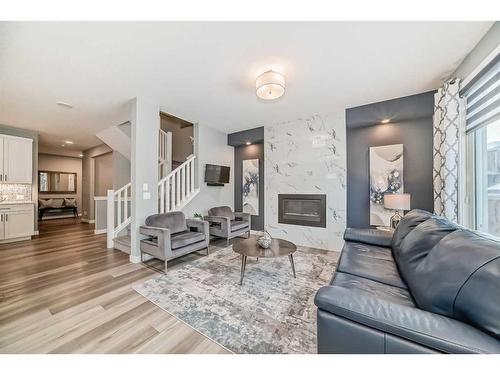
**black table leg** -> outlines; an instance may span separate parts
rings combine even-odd
[[[242,256],[241,272],[240,285],[242,285],[244,274],[246,266],[247,257],[243,255]]]
[[[293,273],[294,278],[296,278],[295,266],[294,265],[293,255],[292,254],[288,254],[290,255],[288,256],[290,261]]]

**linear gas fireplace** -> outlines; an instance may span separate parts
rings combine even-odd
[[[322,194],[278,194],[278,207],[279,211],[278,216],[278,223],[317,227],[326,227],[326,195]]]

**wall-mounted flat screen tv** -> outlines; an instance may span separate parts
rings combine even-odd
[[[206,164],[205,175],[205,181],[207,185],[216,186],[221,186],[226,183],[229,183],[230,167],[210,164]]]

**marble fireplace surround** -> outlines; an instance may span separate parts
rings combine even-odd
[[[346,224],[346,144],[345,111],[334,113],[315,115],[294,120],[270,125],[264,127],[265,198],[265,229],[274,237],[288,239],[298,245],[340,251],[343,241],[342,237]],[[294,225],[279,223],[278,194],[326,194],[326,228]]]

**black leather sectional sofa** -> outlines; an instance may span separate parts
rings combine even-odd
[[[337,269],[329,286],[321,287],[316,296],[319,353],[500,353],[500,241],[463,228],[443,218],[421,210],[412,210],[403,219],[394,233],[368,229],[347,229],[344,236],[345,243]]]

